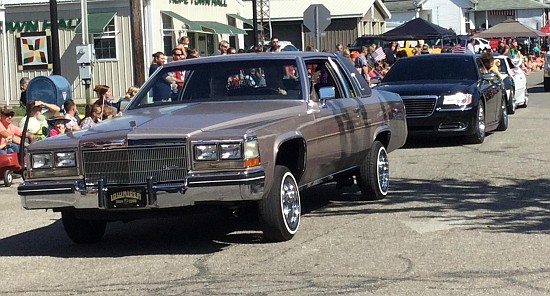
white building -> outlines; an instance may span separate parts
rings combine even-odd
[[[514,19],[535,29],[540,29],[548,21],[548,11],[550,7],[546,1],[540,0],[385,0],[384,3],[391,14],[391,18],[387,20],[387,30],[390,30],[414,18],[419,17],[445,28],[451,29],[460,35],[467,34],[486,29],[507,19]]]
[[[132,40],[130,17],[130,1],[110,0],[57,0],[58,27],[61,74],[73,85],[73,98],[85,98],[85,89],[81,83],[77,61],[76,47],[83,44],[81,20],[83,3],[87,5],[89,42],[95,46],[95,58],[92,84],[105,84],[110,85],[114,96],[123,95],[127,88],[134,84],[134,79],[132,58],[134,46],[141,46],[144,50],[143,62],[144,66],[143,73],[148,73],[152,52],[163,51],[168,57],[180,37],[186,35],[190,37],[190,46],[199,50],[202,55],[212,55],[217,48],[217,43],[223,39],[229,40],[232,46],[240,48],[244,46],[244,36],[246,32],[242,29],[243,23],[237,16],[242,15],[244,7],[242,0],[142,0],[141,14],[142,40]],[[1,24],[0,41],[0,70],[3,75],[0,91],[5,101],[17,106],[19,95],[19,78],[26,77],[47,76],[51,74],[51,45],[44,41],[50,40],[50,13],[48,0],[0,0],[0,20]]]

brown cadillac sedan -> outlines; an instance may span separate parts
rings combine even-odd
[[[27,148],[25,180],[17,189],[25,209],[52,209],[61,213],[64,227],[69,237],[76,243],[98,242],[105,233],[107,221],[130,220],[196,205],[220,204],[231,208],[254,205],[257,210],[265,239],[271,241],[290,240],[298,230],[301,217],[300,190],[330,181],[348,185],[358,185],[365,199],[381,199],[387,195],[390,175],[388,153],[404,145],[407,135],[404,104],[398,94],[370,89],[349,61],[331,53],[299,52],[257,53],[199,58],[166,64],[152,75],[125,109],[122,116],[103,121],[90,129],[41,140]],[[169,83],[176,77],[183,77],[183,82]]]

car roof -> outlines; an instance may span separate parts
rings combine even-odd
[[[249,53],[244,53],[225,55],[209,56],[183,60],[164,64],[162,68],[169,68],[183,64],[204,64],[218,62],[245,61],[251,61],[261,59],[270,60],[283,60],[314,57],[322,58],[335,57],[336,55],[330,52],[316,52],[288,51],[280,52],[275,53],[271,52]]]
[[[422,54],[404,58],[405,59],[436,59],[455,58],[465,58],[474,57],[474,55],[467,54],[463,53],[443,53],[441,54]],[[478,56],[479,58],[479,55],[475,55]]]

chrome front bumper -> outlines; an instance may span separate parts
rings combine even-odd
[[[112,209],[112,201],[109,196],[109,192],[120,190],[135,190],[143,193],[143,199],[139,206],[123,207],[115,210],[126,210],[170,208],[188,206],[193,205],[198,202],[215,202],[257,200],[261,199],[264,193],[265,175],[263,167],[245,172],[231,172],[204,174],[189,174],[184,182],[158,183],[153,178],[149,178],[146,184],[134,185],[106,185],[101,180],[93,186],[86,186],[83,179],[76,179],[59,181],[51,180],[42,180],[38,181],[26,180],[17,188],[24,209],[47,209],[64,208],[87,209]]]

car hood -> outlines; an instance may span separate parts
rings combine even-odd
[[[210,102],[154,107],[132,110],[125,113],[121,116],[104,121],[87,130],[67,134],[45,139],[32,144],[28,149],[50,149],[54,147],[75,147],[80,144],[85,147],[92,147],[104,142],[123,144],[126,140],[155,139],[171,139],[189,137],[209,132],[237,136],[246,133],[255,127],[268,124],[288,117],[307,112],[307,104],[300,101],[265,101],[261,102],[249,101],[239,105],[234,102]],[[231,129],[233,132],[223,132]]]
[[[404,84],[405,83],[382,83],[375,87],[377,89],[397,93],[402,96],[411,96],[434,95],[439,96],[453,94],[460,92],[471,93],[476,82],[474,81],[441,82],[431,82],[412,82]]]

